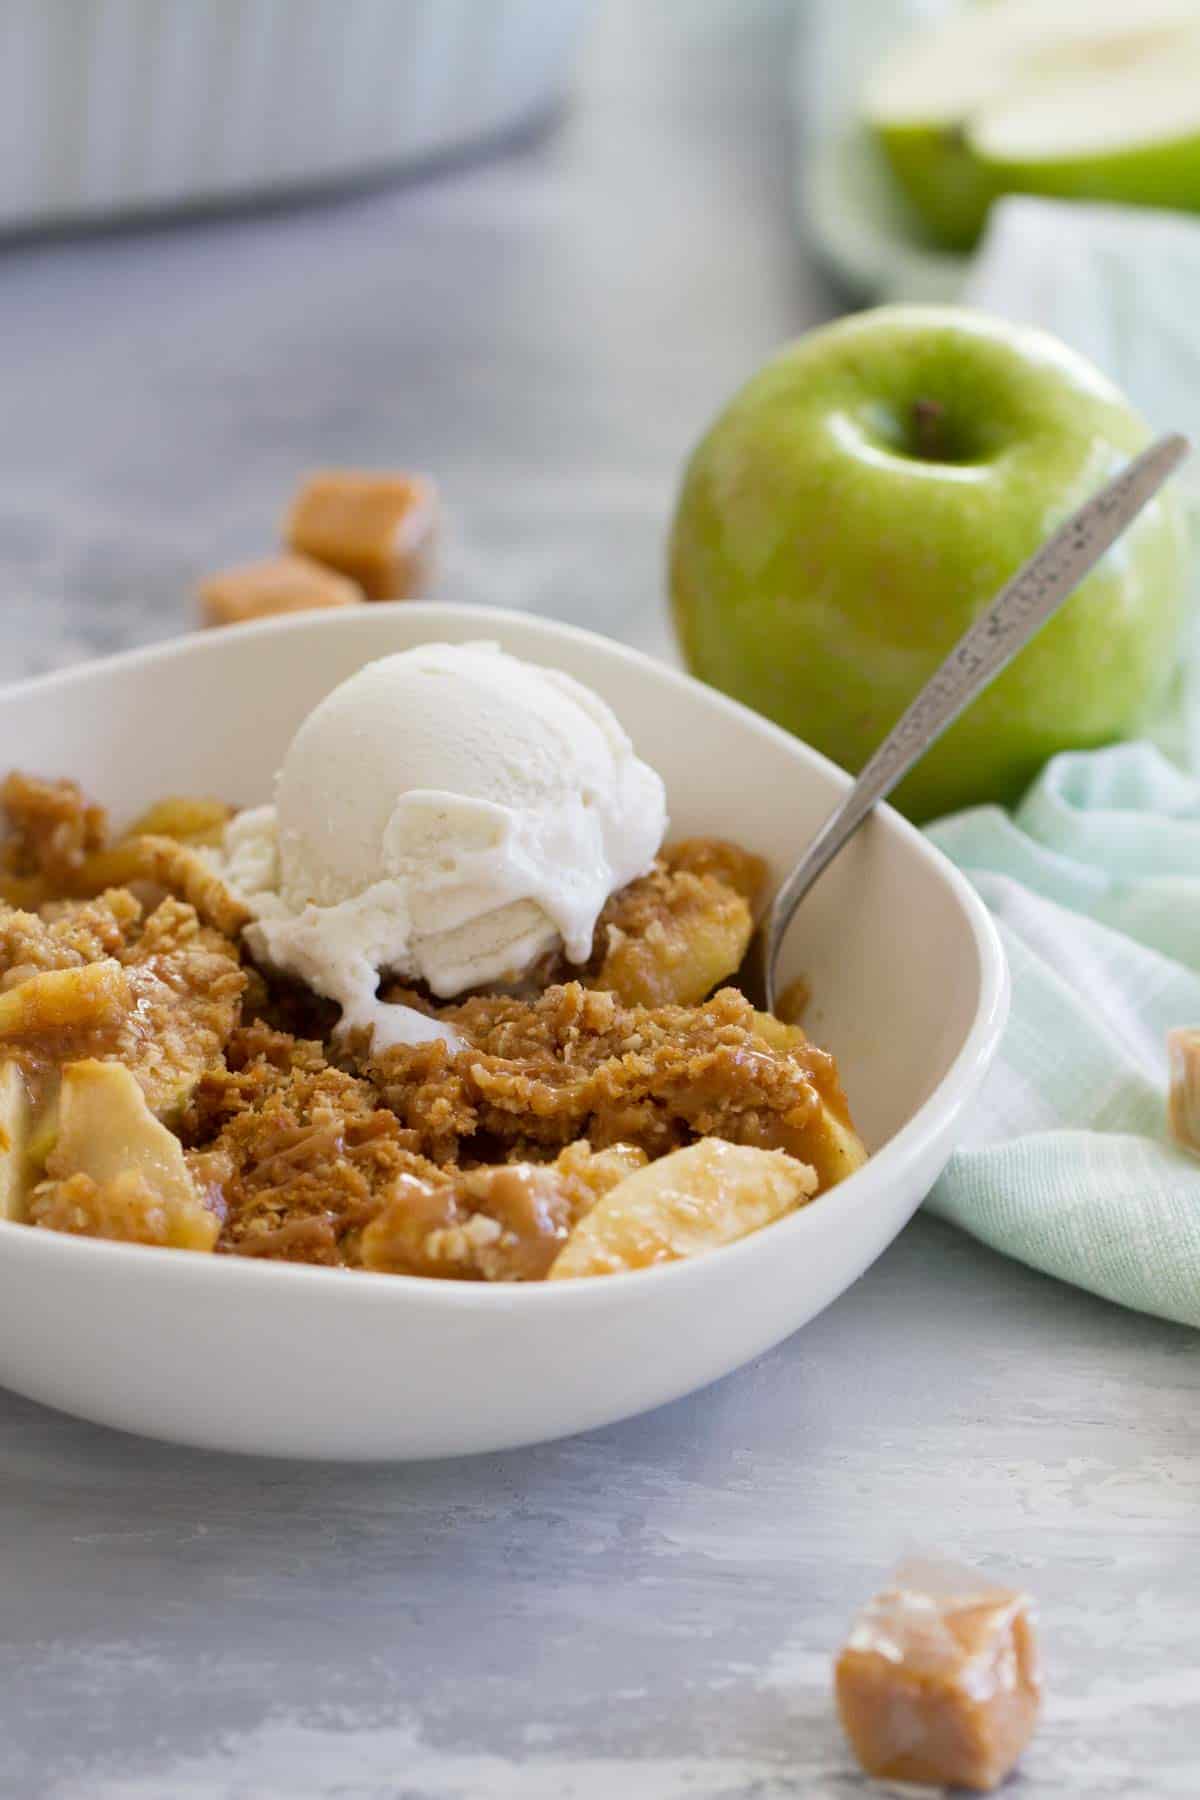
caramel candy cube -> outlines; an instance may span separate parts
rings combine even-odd
[[[1171,1136],[1178,1146],[1194,1154],[1200,1154],[1200,1028],[1174,1028],[1167,1033],[1167,1042],[1169,1070],[1168,1120]]]
[[[431,574],[437,522],[437,501],[433,483],[419,476],[360,470],[328,470],[315,472],[303,483],[292,504],[284,529],[289,547],[357,580],[369,600],[405,599],[424,590]]]
[[[1040,1706],[1041,1690],[1031,1601],[1024,1594],[987,1583],[969,1569],[949,1563],[913,1561],[900,1566],[890,1584],[861,1611],[835,1666],[836,1699],[843,1726],[863,1769],[873,1777],[991,1791],[1008,1775],[1033,1733]]]
[[[361,603],[363,595],[355,583],[306,557],[287,554],[229,568],[204,580],[196,588],[204,626],[222,626],[246,622],[250,620],[320,608],[343,607]]]

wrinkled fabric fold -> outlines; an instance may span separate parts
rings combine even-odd
[[[998,1251],[1124,1305],[1200,1327],[1200,1162],[1171,1144],[1166,1127],[1166,1030],[1200,1022],[1200,785],[1147,742],[1055,758],[1013,815],[986,806],[933,826],[930,836],[967,874],[995,918],[1010,961],[1014,1002],[1005,1041],[964,1139],[927,1204]]]

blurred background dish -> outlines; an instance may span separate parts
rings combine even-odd
[[[0,12],[0,231],[273,196],[397,171],[471,149],[538,123],[558,104],[589,0],[307,0],[6,0]]]
[[[797,119],[796,197],[806,239],[850,296],[864,302],[876,299],[942,300],[956,297],[965,277],[968,255],[931,246],[914,233],[910,210],[860,114],[860,98],[869,75],[893,49],[920,27],[957,9],[957,0],[842,0],[840,5],[810,5],[797,34],[795,76]]]

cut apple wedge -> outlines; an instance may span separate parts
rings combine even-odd
[[[69,1030],[96,1030],[116,1024],[135,1002],[125,970],[115,959],[107,958],[86,965],[42,971],[0,994],[0,1042],[44,1038]]]
[[[19,1221],[24,1219],[28,1194],[32,1113],[24,1077],[15,1062],[7,1061],[0,1065],[0,1220]]]
[[[134,1076],[123,1064],[86,1060],[68,1065],[63,1072],[59,1103],[57,1137],[47,1163],[47,1173],[57,1181],[84,1174],[102,1190],[135,1174],[161,1205],[166,1216],[166,1242],[173,1247],[204,1251],[212,1250],[219,1232],[219,1222],[201,1201],[178,1139],[153,1115]]]
[[[819,1191],[823,1191],[846,1179],[867,1161],[867,1151],[844,1110],[839,1111],[823,1094],[804,1132],[802,1141],[788,1146],[802,1161],[811,1165],[817,1174]],[[755,1015],[755,1031],[774,1051],[785,1053],[802,1051],[810,1042],[801,1026],[786,1023],[772,1014],[758,1011]]]
[[[811,1199],[818,1188],[815,1171],[783,1152],[733,1144],[717,1138],[708,1138],[655,1161],[617,1183],[575,1227],[550,1268],[548,1279],[556,1280],[629,1271],[709,1252],[758,1230]]]
[[[977,236],[993,198],[1010,191],[1200,209],[1200,11],[1192,0],[1149,0],[1135,8],[1123,0],[1007,0],[1002,4],[972,7],[908,40],[871,78],[864,95],[864,112],[902,185],[933,236],[951,247],[968,247]]]
[[[1189,210],[1200,210],[1200,33],[1175,48],[1140,60],[1119,72],[1091,71],[1033,88],[982,114],[970,134],[970,143],[990,179],[1000,188],[1068,198],[1098,199]]]

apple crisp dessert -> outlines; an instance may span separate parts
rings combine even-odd
[[[338,1030],[338,1007],[253,959],[242,932],[250,914],[212,857],[233,810],[209,800],[166,800],[119,835],[73,782],[10,774],[0,790],[0,1216],[43,1230],[234,1255],[441,1278],[516,1282],[618,1272],[707,1251],[772,1222],[841,1180],[864,1160],[832,1059],[797,1027],[757,1012],[729,982],[744,957],[764,865],[746,850],[710,839],[677,843],[603,907],[586,962],[547,952],[517,991],[475,991],[447,1005],[425,988],[384,982],[380,995],[452,1028],[445,1037],[378,1048],[369,1029]]]

